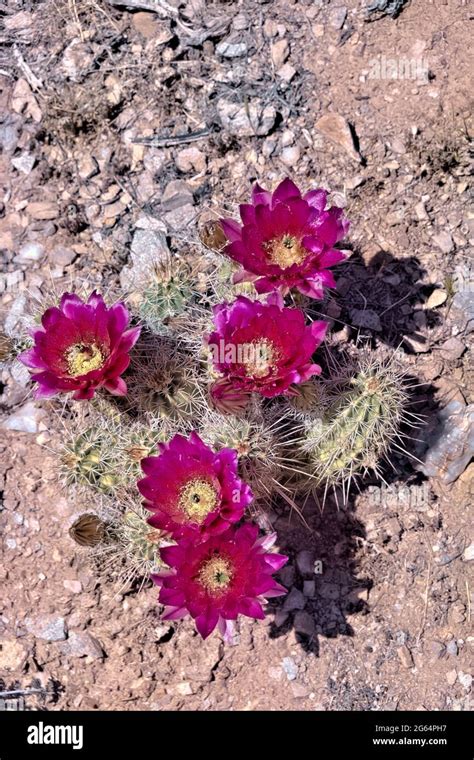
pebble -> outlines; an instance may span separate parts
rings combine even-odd
[[[216,53],[220,56],[231,59],[234,58],[238,58],[246,55],[248,49],[246,43],[242,41],[238,42],[236,41],[232,41],[232,38],[230,38],[221,41],[216,47]]]
[[[423,339],[421,336],[415,335],[404,335],[403,338],[403,342],[409,349],[415,353],[426,353],[430,351],[430,345],[427,339]]]
[[[81,593],[82,589],[82,585],[80,581],[76,580],[64,580],[63,583],[65,589],[75,594]]]
[[[464,561],[474,561],[474,543],[471,543],[464,551],[462,557]]]
[[[464,352],[466,348],[465,344],[456,337],[451,337],[442,344],[440,348],[441,353],[444,359],[451,362],[456,360],[461,357]]]
[[[39,433],[41,421],[45,414],[44,410],[36,406],[34,402],[30,401],[25,404],[8,417],[3,423],[3,428],[20,432],[33,433]]]
[[[288,41],[284,38],[278,40],[271,44],[271,57],[274,67],[278,70],[287,60],[290,52],[289,47]]]
[[[314,561],[315,559],[314,552],[310,550],[302,550],[297,554],[296,561],[297,567],[300,573],[307,576],[312,577],[314,574]]]
[[[283,657],[281,664],[288,680],[292,681],[296,679],[298,674],[298,667],[294,660],[290,657]]]
[[[263,100],[256,98],[252,99],[246,106],[238,103],[234,103],[221,98],[217,103],[217,111],[223,126],[230,134],[243,137],[247,136],[250,137],[255,135],[262,136],[266,135],[271,131],[275,124],[277,116],[277,111],[271,104],[265,104]]]
[[[459,330],[468,334],[474,331],[474,288],[466,288],[457,292],[454,297],[451,306],[449,314],[450,318]]]
[[[31,619],[33,618],[26,618],[25,625],[29,633],[38,638],[50,641],[60,641],[66,639],[66,626],[64,618],[52,615]]]
[[[93,659],[100,659],[104,657],[104,652],[100,644],[97,639],[87,632],[81,631],[71,631],[68,638],[60,647],[62,654],[74,657],[89,657]]]
[[[425,305],[425,309],[433,309],[438,307],[445,303],[447,299],[447,295],[446,291],[439,289],[435,289],[431,294],[428,299]]]
[[[289,84],[296,74],[296,70],[291,64],[287,62],[282,67],[277,70],[277,76],[285,82]]]
[[[66,267],[73,263],[76,259],[78,255],[76,252],[68,248],[61,246],[57,246],[51,253],[49,258],[52,264],[56,266],[62,267]]]
[[[39,220],[48,220],[57,218],[59,212],[57,204],[52,201],[39,201],[37,202],[29,202],[26,208],[27,213],[34,219]]]
[[[204,173],[206,169],[207,161],[205,154],[202,151],[195,147],[191,147],[183,149],[179,152],[176,158],[176,164],[179,170],[186,173],[193,171],[197,173]]]
[[[347,15],[347,8],[341,4],[341,6],[330,7],[328,18],[329,18],[329,24],[335,29],[341,29],[345,22]]]
[[[433,241],[439,248],[442,252],[446,254],[450,253],[453,249],[454,245],[452,237],[450,233],[446,231],[443,231],[433,236]]]
[[[354,326],[365,328],[378,332],[382,331],[382,326],[378,315],[375,311],[368,309],[351,309],[350,312],[352,322]]]
[[[344,149],[353,160],[360,162],[361,158],[355,147],[352,132],[347,121],[339,114],[331,112],[323,115],[316,123],[315,128],[332,141],[344,148]]]
[[[305,580],[303,584],[303,593],[305,597],[310,598],[314,598],[315,596],[315,581],[309,580]]]
[[[433,431],[428,450],[425,456],[425,463],[419,468],[426,476],[439,478],[445,484],[453,483],[463,473],[474,454],[474,404],[467,406],[456,400],[452,400],[439,414],[440,426]]]
[[[11,671],[16,671],[20,670],[26,658],[27,653],[23,644],[17,640],[8,640],[2,639],[0,650],[0,671],[6,670]]]
[[[459,682],[467,691],[471,688],[473,679],[472,675],[467,673],[459,672],[457,677]]]
[[[306,602],[305,598],[303,594],[299,589],[293,588],[289,593],[285,599],[283,606],[283,611],[288,612],[296,610],[303,610],[305,606]]]
[[[281,152],[280,157],[282,161],[286,166],[290,167],[294,167],[299,160],[300,159],[301,151],[299,146],[296,145],[283,148]]]
[[[296,632],[305,635],[309,637],[313,636],[315,632],[315,622],[313,616],[307,612],[303,611],[299,611],[295,614],[294,621],[294,628]]]
[[[292,586],[295,580],[296,575],[294,567],[291,565],[285,565],[279,572],[279,579],[282,584],[288,588]]]
[[[457,656],[458,654],[458,647],[455,639],[451,639],[447,644],[446,647],[446,651],[448,655],[453,656]]]
[[[44,254],[44,246],[38,243],[29,242],[20,247],[18,254],[14,257],[14,261],[20,263],[27,263],[33,261],[40,261]]]
[[[11,161],[12,165],[19,171],[26,175],[30,174],[32,170],[36,160],[35,155],[25,152],[16,157],[12,158]]]
[[[457,679],[458,675],[456,671],[457,670],[451,670],[446,673],[446,679],[448,683],[448,685],[453,686],[455,683]]]
[[[175,685],[175,692],[181,696],[189,696],[193,694],[193,689],[191,683],[188,681],[184,681]]]

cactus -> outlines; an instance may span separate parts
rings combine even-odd
[[[391,447],[400,448],[400,426],[415,417],[407,412],[408,394],[403,379],[403,374],[392,362],[382,363],[363,355],[358,368],[354,369],[348,364],[334,381],[326,381],[326,392],[322,394],[315,408],[299,413],[303,429],[297,446],[307,476],[299,479],[299,487],[303,490],[314,490],[323,484],[335,486],[342,484],[346,495],[352,476],[373,470],[379,474],[378,461],[387,455]]]
[[[176,425],[180,429],[187,429],[193,424],[193,420],[201,415],[206,405],[206,399],[199,380],[200,367],[189,353],[179,348],[169,339],[149,338],[133,356],[127,377],[128,391],[127,401],[130,408],[155,423],[160,420]]]
[[[170,542],[165,539],[163,532],[148,525],[147,520],[149,514],[137,500],[135,491],[120,489],[112,500],[108,497],[104,497],[99,501],[98,513],[105,527],[103,540],[92,548],[92,556],[100,574],[110,576],[123,587],[132,585],[140,579],[140,589],[151,573],[162,566],[159,553],[160,547]]]
[[[159,333],[165,330],[170,320],[184,313],[195,296],[195,283],[190,268],[177,258],[168,257],[155,266],[151,283],[144,290],[141,296],[139,308],[139,313],[144,322],[152,331]]]

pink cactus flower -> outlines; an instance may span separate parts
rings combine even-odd
[[[164,619],[178,619],[189,613],[195,620],[198,631],[204,639],[218,626],[226,638],[231,632],[232,622],[240,615],[258,619],[264,619],[263,604],[266,598],[283,595],[287,591],[271,576],[287,562],[288,557],[268,551],[277,535],[258,538],[258,528],[250,523],[237,528],[231,528],[223,534],[200,543],[195,541],[192,536],[182,540],[176,545],[161,549],[161,558],[171,569],[152,576],[155,583],[160,586],[159,602],[166,605]]]
[[[240,520],[253,497],[250,487],[237,476],[238,462],[237,452],[226,447],[215,453],[193,431],[188,439],[177,433],[168,444],[159,444],[160,456],[144,458],[141,463],[145,477],[138,482],[138,487],[145,500],[145,507],[154,513],[148,521],[151,526],[170,532],[175,539],[191,531],[205,537],[223,532],[232,524]]]
[[[128,353],[138,339],[140,332],[140,327],[128,329],[129,315],[123,303],[118,303],[108,309],[101,295],[94,291],[85,303],[76,294],[66,293],[62,296],[59,306],[47,309],[41,318],[42,328],[31,333],[35,343],[32,348],[22,353],[19,358],[31,371],[32,380],[38,384],[36,398],[52,396],[60,392],[73,392],[73,399],[91,399],[98,388],[103,387],[115,395],[126,395],[127,387],[121,375],[128,367],[130,360]]]
[[[211,351],[215,369],[236,388],[248,392],[256,391],[267,398],[292,393],[291,386],[304,382],[312,376],[320,373],[321,368],[310,360],[323,339],[327,328],[327,322],[317,321],[306,327],[304,312],[295,308],[284,308],[281,294],[274,293],[268,296],[266,304],[240,296],[231,304],[224,303],[214,307],[214,321],[216,330],[209,335],[207,341]]]
[[[241,204],[240,211],[242,225],[232,219],[221,219],[222,228],[228,240],[224,252],[243,267],[243,272],[237,273],[235,280],[252,279],[259,294],[278,289],[284,295],[292,288],[296,288],[304,294],[316,299],[323,298],[325,287],[335,287],[335,280],[328,268],[346,259],[346,253],[333,247],[347,234],[349,223],[343,216],[343,209],[335,207],[326,210],[327,196],[326,191],[319,189],[309,191],[303,197],[298,187],[287,178],[281,182],[272,194],[255,184],[251,204]]]

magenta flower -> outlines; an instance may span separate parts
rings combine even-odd
[[[327,193],[320,189],[310,191],[303,196],[298,188],[289,178],[281,182],[272,194],[255,184],[251,204],[241,204],[240,211],[242,226],[233,219],[221,219],[222,228],[229,242],[223,251],[231,258],[242,265],[244,271],[237,274],[235,280],[252,279],[258,292],[263,293],[278,289],[285,295],[293,287],[313,298],[322,299],[325,287],[335,287],[335,280],[328,268],[342,261],[347,256],[343,251],[335,249],[334,245],[346,235],[350,223],[343,216],[343,210],[334,206],[326,211]]]
[[[214,320],[216,331],[210,334],[207,341],[212,352],[214,366],[234,387],[243,391],[256,391],[267,398],[292,392],[290,386],[304,382],[313,375],[320,373],[321,367],[311,362],[312,355],[323,339],[327,328],[327,322],[317,321],[306,327],[304,312],[295,308],[283,308],[283,300],[280,294],[272,293],[265,303],[250,300],[241,295],[231,304],[224,303],[214,307]]]
[[[73,399],[91,399],[97,388],[104,387],[113,395],[125,395],[127,391],[126,383],[120,376],[128,366],[130,361],[128,353],[138,339],[140,332],[140,327],[128,329],[129,315],[123,303],[118,303],[108,309],[101,295],[94,291],[85,303],[76,294],[66,293],[62,296],[59,307],[53,307],[46,310],[41,319],[42,329],[33,331],[34,346],[18,357],[31,371],[32,380],[38,383],[36,398],[52,396],[59,392],[74,391]]]
[[[229,526],[242,518],[245,509],[252,500],[253,496],[250,487],[237,476],[238,463],[237,452],[226,447],[216,453],[204,444],[196,433],[192,432],[188,440],[177,433],[168,444],[159,444],[160,456],[144,458],[141,464],[146,477],[138,482],[138,487],[145,500],[145,507],[155,513],[147,520],[151,526],[170,532],[176,538],[187,534],[191,530],[205,536],[217,534],[225,531]]]
[[[219,625],[220,632],[228,636],[231,630],[231,622],[241,615],[259,619],[265,618],[262,604],[266,598],[283,595],[287,590],[275,581],[272,575],[286,563],[288,557],[267,551],[274,542],[276,534],[258,539],[258,528],[250,523],[238,528],[231,528],[225,533],[198,544],[191,536],[182,540],[176,545],[161,549],[161,558],[171,569],[152,576],[155,583],[161,587],[158,601],[166,606],[164,619],[178,619],[189,613],[195,620],[197,629],[204,639]]]

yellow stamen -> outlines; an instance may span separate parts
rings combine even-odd
[[[269,374],[270,370],[274,370],[276,367],[275,363],[278,357],[278,352],[274,344],[269,339],[266,338],[257,340],[242,345],[242,363],[246,370],[247,376],[255,378],[262,378]]]
[[[221,556],[216,556],[204,562],[199,571],[198,575],[198,579],[201,584],[207,591],[213,595],[218,595],[227,589],[232,581],[233,574],[233,569],[229,560]]]
[[[84,375],[103,366],[104,362],[104,357],[100,349],[95,343],[91,344],[85,344],[79,343],[71,346],[66,352],[65,356],[68,366],[68,373],[71,377],[75,377]]]
[[[213,511],[217,503],[217,493],[212,484],[205,480],[196,479],[187,483],[182,490],[180,495],[179,504],[181,508],[189,518],[198,523],[202,523],[208,514]]]
[[[290,235],[284,235],[283,237],[272,240],[264,245],[271,263],[278,265],[281,269],[286,269],[295,264],[301,263],[306,257],[308,252],[303,247],[299,239]]]

